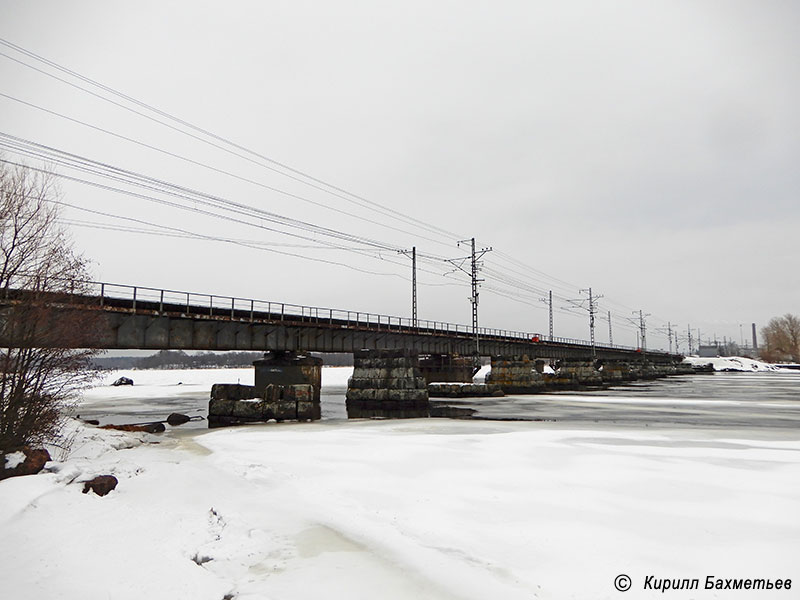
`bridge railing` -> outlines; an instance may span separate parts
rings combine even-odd
[[[111,306],[120,301],[126,303],[124,307],[136,312],[145,311],[162,313],[179,309],[187,315],[255,322],[287,320],[347,327],[362,327],[367,329],[403,331],[425,333],[440,333],[473,336],[472,326],[432,320],[418,320],[415,324],[411,318],[364,312],[243,298],[102,282],[84,282],[90,294],[97,297],[100,306]],[[547,343],[551,342],[586,347],[592,347],[589,341],[572,338],[546,336],[539,333],[480,327],[477,332],[481,338]],[[634,347],[619,345],[597,345],[598,348],[632,351]]]

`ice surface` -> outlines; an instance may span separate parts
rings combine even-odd
[[[116,370],[107,372],[96,386],[86,392],[76,411],[83,419],[97,419],[104,425],[165,419],[170,412],[177,412],[193,416],[206,417],[211,386],[216,383],[240,383],[244,385],[254,385],[254,370],[251,366],[243,368],[154,370]],[[353,367],[323,367],[322,372],[323,394],[340,392],[343,397],[347,382],[353,371]],[[340,413],[328,403],[323,402],[323,417],[347,418],[342,406]],[[134,380],[134,386],[111,386],[113,382],[123,376]],[[183,425],[182,429],[195,428],[205,428],[205,423],[200,421]]]
[[[50,462],[42,474],[0,481],[0,573],[4,591],[20,599],[221,599],[229,593],[236,598],[335,599],[591,599],[620,597],[612,585],[617,574],[628,573],[635,585],[625,598],[653,597],[641,590],[644,577],[796,577],[800,539],[800,437],[794,424],[796,378],[776,373],[723,373],[636,385],[592,395],[574,393],[491,399],[483,410],[508,415],[511,406],[553,416],[561,422],[456,421],[447,419],[330,421],[257,425],[211,431],[171,428],[159,435],[103,430],[70,420],[64,437],[73,441],[70,455]],[[206,404],[213,382],[252,383],[252,368],[194,371],[131,371],[134,387],[114,388],[107,384],[127,372],[112,372],[80,407],[156,407],[194,397]],[[669,418],[691,412],[693,421],[708,422],[721,412],[738,416],[731,423],[750,423],[755,415],[782,415],[781,427],[697,426],[679,428]],[[324,368],[323,399],[343,396],[352,368]],[[82,493],[82,482],[102,474],[115,474],[120,485],[106,497]],[[760,598],[763,592],[736,591],[737,599]],[[593,421],[608,412],[625,423]],[[707,396],[708,389],[725,390],[720,398]],[[631,419],[631,413],[647,415],[646,420]]]
[[[690,577],[718,574],[784,577],[795,575],[800,525],[796,516],[800,497],[800,441],[721,437],[708,431],[578,430],[548,424],[430,420],[366,421],[252,426],[162,437],[96,429],[73,422],[75,453],[47,473],[0,483],[0,560],[5,588],[17,598],[185,598],[218,600],[230,592],[238,598],[509,598],[615,598],[614,576],[625,571],[636,581],[651,573]],[[104,498],[81,494],[79,482],[109,472],[121,480],[117,489]],[[756,598],[744,591],[736,598]]]

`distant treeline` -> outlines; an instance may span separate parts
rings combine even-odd
[[[151,356],[139,358],[135,364],[135,368],[146,369],[175,369],[219,367],[233,367],[250,366],[254,360],[261,358],[264,354],[256,352],[237,352],[188,354],[180,350],[176,351],[163,350]]]
[[[262,352],[231,352],[188,354],[182,351],[162,350],[155,354],[145,357],[105,357],[95,358],[93,362],[97,368],[112,369],[183,369],[237,367],[250,367],[253,362],[265,356]],[[323,359],[324,365],[333,366],[353,366],[353,355],[349,353],[310,353]]]

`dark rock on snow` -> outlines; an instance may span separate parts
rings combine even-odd
[[[104,496],[114,489],[115,489],[118,483],[117,478],[112,475],[102,475],[96,477],[93,479],[84,483],[83,494],[88,493],[90,490],[99,496]]]
[[[190,421],[192,419],[188,416],[183,414],[175,413],[171,413],[166,419],[168,424],[172,426],[178,426]]]
[[[0,453],[0,480],[11,477],[35,474],[41,471],[44,466],[51,458],[47,450],[41,449],[32,449],[29,447],[25,446],[19,449],[25,456],[25,460],[14,468],[6,469],[6,454],[11,454],[14,452]]]
[[[164,432],[166,428],[162,422],[156,422],[152,423],[133,424],[117,425],[107,425],[100,427],[103,429],[109,429],[132,432],[159,433]]]
[[[134,385],[134,383],[132,379],[125,377],[121,377],[115,381],[112,385],[113,386]]]

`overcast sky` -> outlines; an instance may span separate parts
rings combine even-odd
[[[238,150],[244,160],[34,70],[30,65],[108,97],[112,97],[7,46],[0,48],[0,92],[15,99],[0,96],[0,131],[229,200],[349,234],[345,241],[299,231],[313,242],[264,229],[270,223],[247,216],[241,224],[197,213],[198,202],[180,198],[183,209],[63,180],[64,215],[77,247],[92,260],[95,277],[107,281],[408,316],[410,312],[410,261],[394,250],[414,246],[428,258],[420,261],[419,318],[470,323],[469,282],[441,259],[465,256],[455,241],[475,236],[479,247],[488,247],[480,306],[481,326],[548,332],[547,306],[539,300],[551,288],[556,294],[555,335],[588,338],[587,313],[563,311],[584,287],[600,294],[599,315],[613,310],[614,342],[634,345],[633,309],[648,312],[648,346],[666,348],[666,336],[654,331],[668,322],[739,340],[741,328],[787,312],[800,313],[797,267],[800,224],[800,45],[797,34],[800,4],[794,1],[440,2],[252,2],[142,1],[131,3],[1,0],[0,38],[343,191],[336,191]],[[177,230],[241,241],[249,245],[171,237]],[[98,229],[96,225],[158,230],[160,235]],[[348,192],[400,213],[375,212]],[[352,236],[381,242],[385,250],[369,250]],[[69,120],[65,116],[137,141],[139,145]],[[597,340],[608,341],[608,323],[598,320]],[[110,182],[58,167],[59,174]],[[84,208],[140,221],[122,220],[78,209]],[[320,248],[319,239],[351,250]],[[20,100],[63,115],[59,116],[22,104]]]

